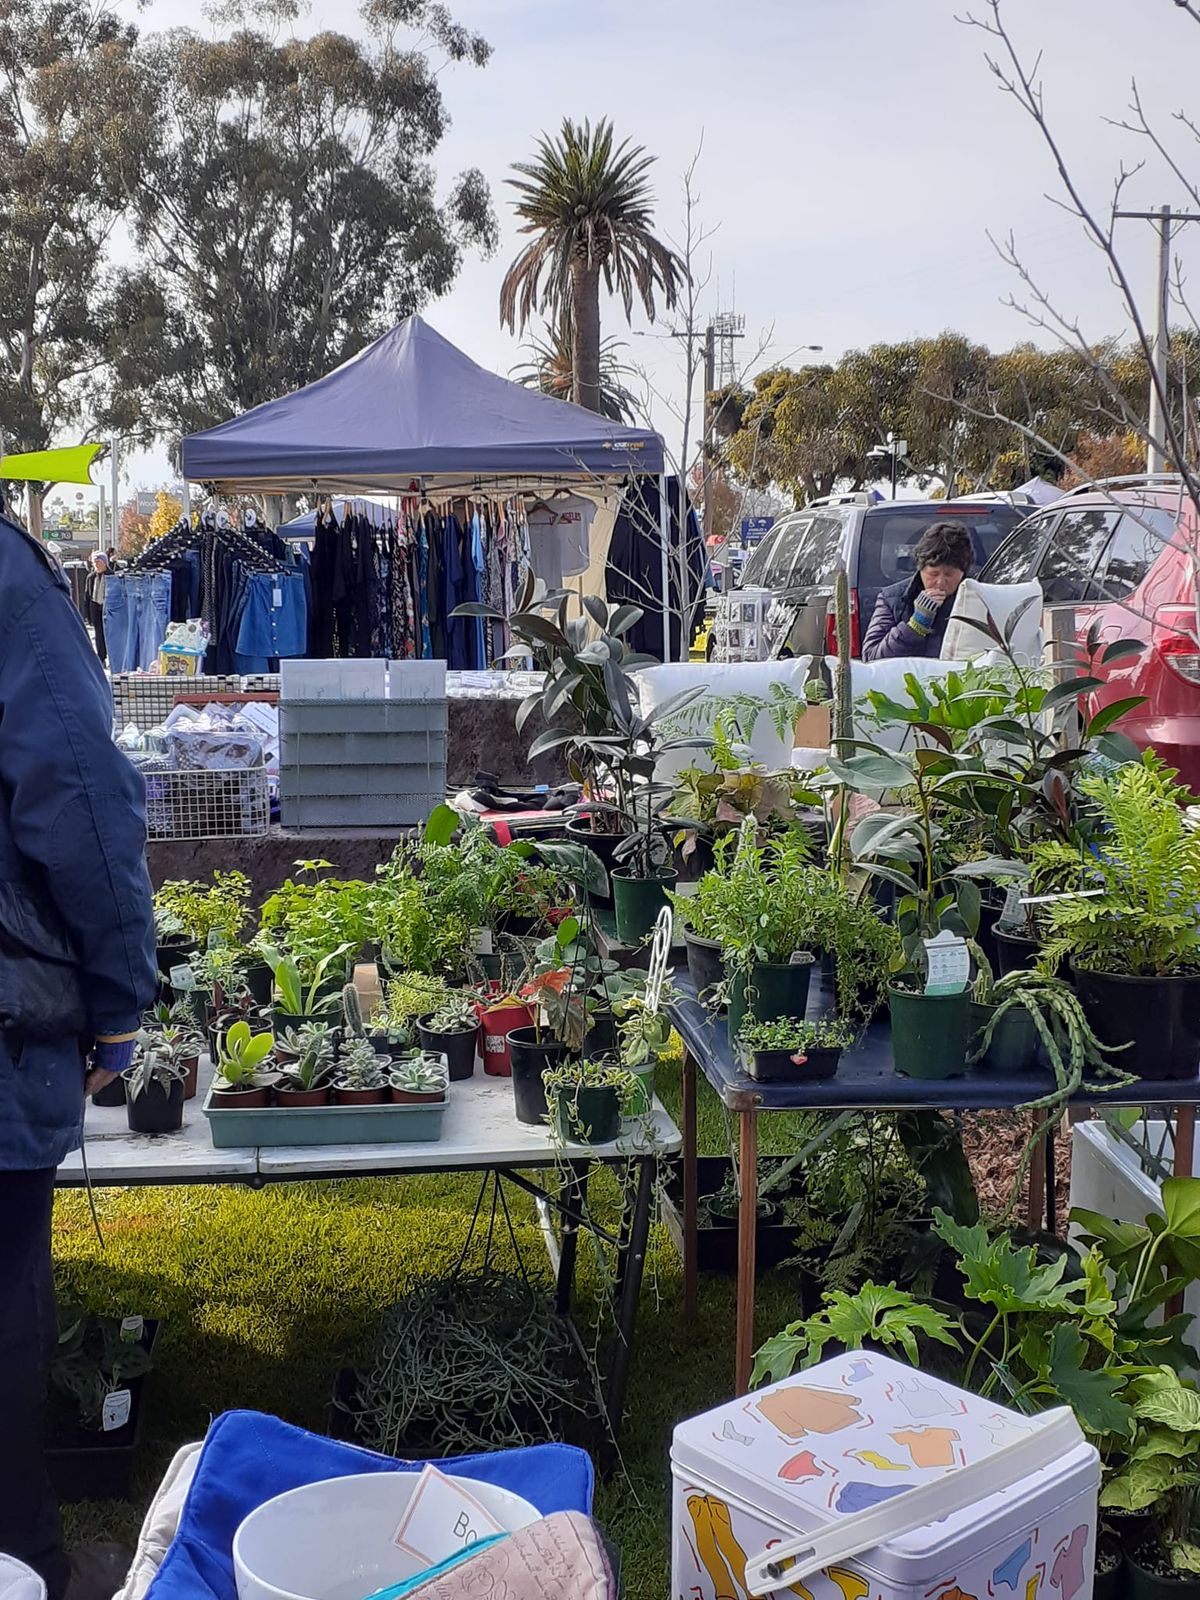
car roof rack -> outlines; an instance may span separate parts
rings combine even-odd
[[[1128,474],[1091,480],[1066,491],[1063,498],[1072,497],[1098,489],[1118,487],[1145,487],[1159,485],[1174,487],[1184,482],[1181,474],[1172,472],[1148,473]]]
[[[876,503],[869,491],[856,491],[837,494],[831,494],[808,501],[803,509],[825,506],[858,505],[872,505]]]

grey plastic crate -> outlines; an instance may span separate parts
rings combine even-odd
[[[298,829],[419,825],[445,797],[448,736],[448,710],[445,699],[423,700],[281,701],[280,780],[280,815],[283,826]]]

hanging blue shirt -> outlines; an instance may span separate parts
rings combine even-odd
[[[465,601],[478,602],[482,600],[486,566],[480,515],[476,510],[471,518],[471,552],[470,575],[473,580],[470,585],[470,592],[464,597]],[[488,666],[483,618],[476,618],[474,625],[473,649],[475,658],[472,666],[477,670],[482,670]]]

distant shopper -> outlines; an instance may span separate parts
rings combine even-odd
[[[958,521],[928,526],[914,549],[915,576],[886,588],[880,593],[862,646],[862,657],[867,662],[907,657],[939,657],[956,591],[973,564],[973,549],[968,529]]]
[[[99,550],[92,553],[92,570],[88,576],[85,591],[85,619],[93,629],[98,657],[102,664],[107,664],[107,656],[104,626],[104,603],[106,583],[110,570],[109,557],[103,552]]]
[[[70,1573],[44,1457],[47,1366],[55,1337],[50,1224],[57,1165],[81,1143],[85,1095],[104,1087],[131,1064],[141,1013],[155,998],[156,970],[152,898],[145,863],[144,781],[112,740],[112,696],[61,571],[42,545],[0,511],[0,963],[0,1367],[5,1379],[0,1411],[0,1552],[22,1559],[46,1580],[49,1600],[62,1600]],[[90,1488],[98,1500],[112,1492],[100,1466]]]

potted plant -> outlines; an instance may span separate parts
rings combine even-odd
[[[620,1064],[634,1079],[637,1089],[627,1114],[632,1117],[647,1116],[652,1111],[657,1066],[670,1047],[673,1029],[665,1009],[679,996],[670,984],[664,984],[655,1010],[650,1010],[646,1003],[644,974],[619,974],[624,981],[612,1003],[616,1024]]]
[[[311,1022],[287,1034],[277,1045],[277,1059],[283,1070],[275,1088],[276,1103],[283,1108],[296,1108],[320,1106],[328,1103],[330,1092],[329,1086],[334,1064],[334,1033],[321,1022]]]
[[[315,1018],[326,1017],[337,1010],[344,986],[344,959],[349,947],[344,945],[327,952],[315,962],[307,979],[302,976],[300,966],[295,957],[272,946],[263,946],[263,954],[273,974],[276,999],[274,1024],[277,1031],[297,1027]],[[336,980],[337,988],[331,988],[330,977],[331,972]]]
[[[1110,776],[1093,772],[1080,778],[1079,787],[1095,809],[1101,826],[1099,839],[1082,872],[1079,897],[1056,899],[1046,908],[1051,931],[1043,955],[1048,966],[1068,957],[1080,1000],[1097,1037],[1110,1046],[1131,1045],[1123,1064],[1141,1078],[1193,1079],[1200,1070],[1200,839],[1181,809],[1191,796],[1176,780],[1176,774],[1148,751],[1139,762],[1120,767]]]
[[[811,1081],[831,1078],[836,1075],[842,1052],[854,1043],[854,1029],[849,1023],[827,1018],[812,1022],[796,1018],[781,1018],[763,1023],[749,1018],[743,1024],[739,1037],[744,1053],[750,1056],[749,1074],[759,1081]]]
[[[445,1098],[451,1077],[445,1055],[424,1051],[405,1059],[393,1061],[390,1072],[390,1098],[393,1103],[437,1103]]]
[[[510,989],[505,989],[501,981],[490,986],[489,993],[476,1004],[485,1075],[510,1077],[512,1073],[510,1037],[514,1029],[533,1027],[535,1017],[526,1002]]]
[[[561,922],[553,934],[536,946],[525,981],[518,987],[519,998],[529,1006],[532,1023],[508,1033],[516,1116],[527,1125],[543,1124],[549,1119],[543,1079],[546,1071],[563,1063],[569,1053],[580,1053],[586,1025],[586,995],[602,965],[587,945],[580,920],[570,916]]]
[[[365,1038],[356,1037],[347,1040],[344,1044],[333,1085],[333,1096],[335,1104],[346,1106],[385,1104],[389,1099],[389,1072],[392,1065],[390,1057],[379,1055]]]
[[[153,1135],[177,1132],[182,1126],[186,1068],[166,1050],[147,1040],[141,1047],[132,1066],[125,1072],[127,1121],[130,1132]]]
[[[565,1061],[545,1074],[545,1088],[552,1124],[561,1140],[595,1145],[613,1142],[620,1134],[622,1119],[633,1114],[640,1093],[637,1081],[626,1069],[610,1061]]]
[[[237,946],[243,930],[251,889],[250,879],[238,871],[215,871],[211,885],[207,886],[197,881],[169,880],[163,883],[154,896],[156,927],[164,937],[160,941],[168,953],[174,948],[205,951],[215,942]],[[166,970],[160,960],[160,970]]]
[[[417,1019],[438,1007],[451,992],[443,976],[408,971],[393,975],[385,987],[381,1019],[389,1037],[406,1046],[415,1044]]]
[[[731,858],[701,882],[700,891],[719,928],[728,987],[729,1037],[735,1044],[747,1011],[758,1020],[804,1015],[820,931],[818,909],[825,894],[826,873],[811,865],[808,836],[797,828],[759,844],[753,822],[749,818],[740,829]]]
[[[464,993],[450,994],[436,1009],[418,1019],[418,1035],[423,1049],[436,1055],[444,1055],[448,1063],[450,1082],[470,1079],[474,1072],[480,1023],[474,996]]]
[[[271,1032],[252,1033],[248,1023],[243,1020],[234,1024],[221,1040],[216,1062],[217,1072],[210,1095],[211,1106],[219,1108],[255,1109],[269,1105],[271,1087],[275,1080],[274,1075],[265,1068],[272,1054],[274,1042]]]
[[[844,758],[830,756],[829,768],[836,778],[857,791],[875,796],[898,790],[910,802],[904,811],[877,810],[860,819],[850,835],[850,850],[856,863],[899,894],[894,913],[904,952],[888,989],[896,1071],[909,1076],[938,1080],[965,1073],[970,1036],[969,966],[961,972],[961,990],[930,993],[928,946],[944,933],[971,942],[978,930],[981,895],[977,880],[1025,876],[1024,866],[994,856],[954,864],[939,811],[950,792],[961,793],[967,771],[962,760],[943,747],[899,753],[872,746]]]
[[[178,1002],[172,1006],[162,1003],[155,1006],[147,1021],[145,1029],[155,1047],[183,1070],[185,1084],[184,1099],[189,1100],[197,1094],[199,1058],[205,1042],[195,1024],[191,1009],[184,1003]]]
[[[161,981],[165,979],[169,982],[171,973],[189,962],[198,949],[197,942],[190,932],[177,907],[160,902],[156,895],[154,907],[154,914],[156,945],[156,962]]]
[[[702,875],[693,894],[671,893],[670,902],[683,932],[688,973],[700,1003],[720,1008],[726,1003],[724,986],[725,973],[721,937],[721,903],[723,899],[723,868],[727,840],[718,841],[715,849],[717,857],[713,870]]]

